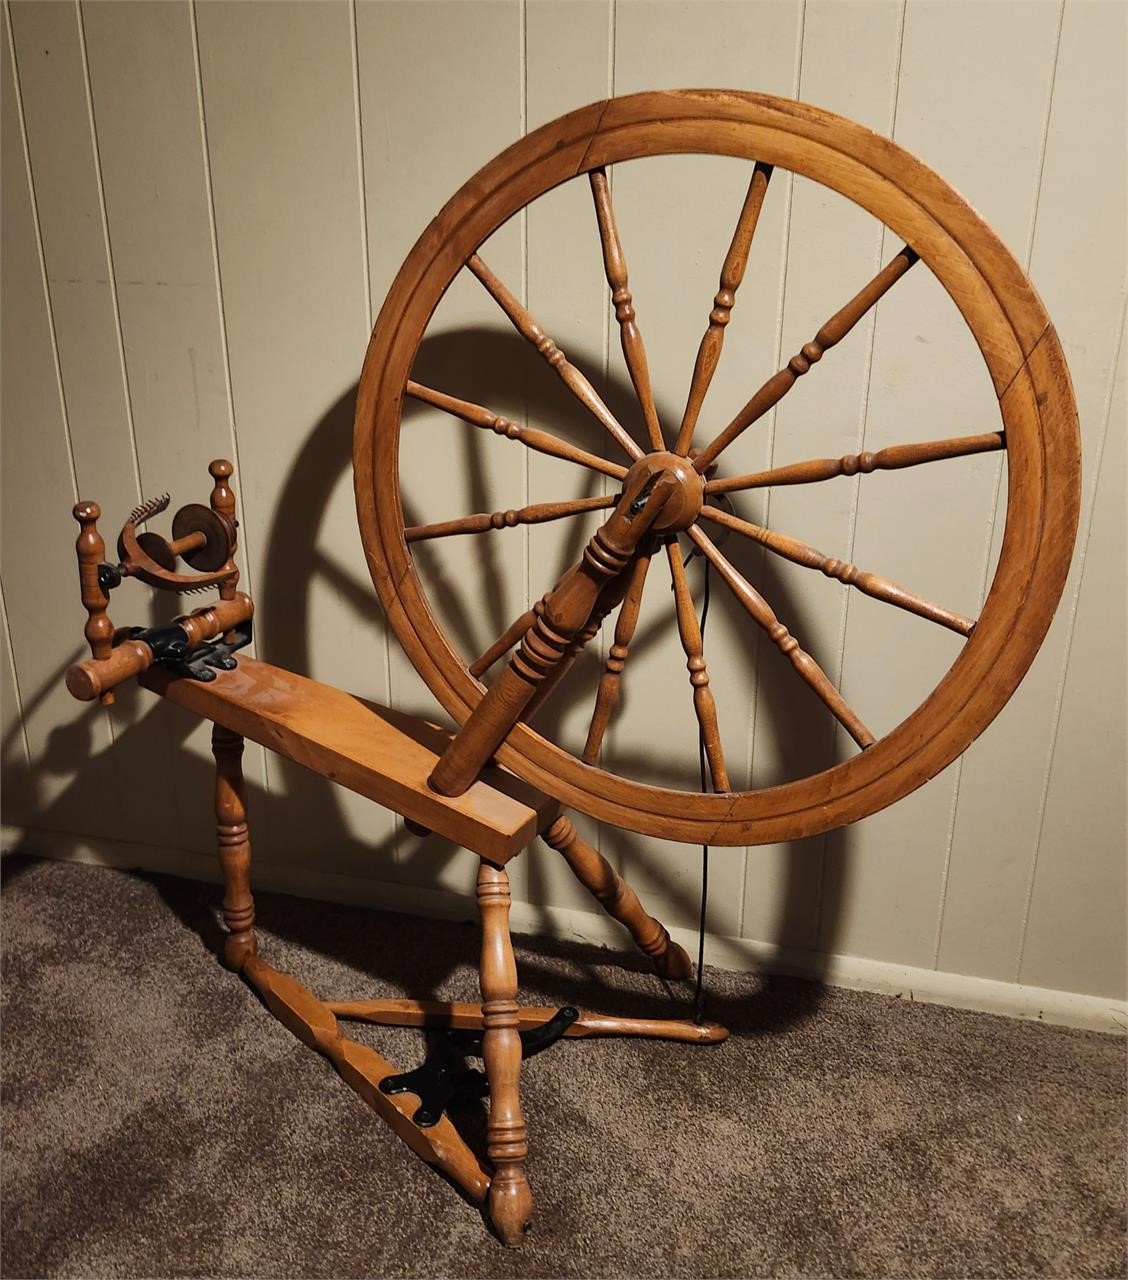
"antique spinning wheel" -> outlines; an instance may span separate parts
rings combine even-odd
[[[466,737],[491,719],[494,734],[477,734],[516,775],[594,817],[641,833],[730,845],[798,838],[857,820],[901,798],[959,756],[1002,708],[1034,658],[1063,588],[1076,529],[1079,495],[1079,448],[1076,410],[1060,343],[1021,267],[973,209],[944,181],[897,145],[841,117],[791,101],[731,91],[648,92],[582,108],[534,132],[497,157],[453,196],[412,249],[389,293],[371,339],[359,389],[354,450],[357,511],[370,569],[388,618],[410,660]],[[399,482],[400,430],[407,397],[614,477],[644,495],[657,478],[669,497],[647,532],[614,564],[603,563],[604,590],[551,656],[562,670],[617,606],[615,644],[629,646],[651,558],[670,559],[679,632],[693,675],[694,705],[710,766],[711,791],[678,791],[646,785],[599,767],[599,746],[616,699],[622,662],[605,671],[585,748],[579,757],[554,744],[507,708],[485,708],[482,677],[544,614],[530,610],[474,663],[461,658],[430,606],[411,551],[415,542],[616,506],[617,495],[406,528]],[[818,459],[743,477],[724,472],[726,447],[770,410],[919,260],[950,294],[979,347],[997,395],[1001,421],[994,430],[837,459]],[[1007,452],[1007,516],[998,566],[979,617],[973,620],[711,504],[710,495],[930,463],[1000,448]],[[778,168],[815,180],[865,208],[905,244],[722,429],[700,416],[771,175]],[[743,157],[751,177],[702,340],[681,425],[659,422],[606,179],[608,165],[673,152]],[[725,528],[965,637],[957,658],[931,694],[894,730],[876,740],[824,673],[715,543]],[[679,542],[702,553],[725,584],[831,711],[860,749],[852,758],[812,776],[759,790],[731,791]],[[478,248],[509,218],[545,192],[570,179],[590,184],[623,350],[647,430],[637,442],[481,257]],[[521,335],[528,339],[621,449],[621,461],[611,464],[554,436],[500,419],[488,408],[412,381],[412,365],[438,302],[461,270],[472,271]],[[533,704],[550,693],[560,669],[544,674]],[[695,430],[706,443],[689,456]]]
[[[666,977],[689,977],[690,960],[601,854],[581,840],[559,802],[638,833],[726,845],[793,839],[853,821],[897,800],[957,757],[1002,707],[1034,657],[1063,588],[1077,523],[1079,475],[1077,417],[1060,344],[1022,269],[970,207],[943,181],[892,143],[826,112],[765,96],[700,91],[644,94],[589,106],[525,137],[464,186],[424,233],[394,282],[371,338],[358,396],[353,470],[361,532],[376,589],[406,654],[459,728],[452,734],[240,652],[250,643],[254,601],[238,588],[236,503],[230,461],[212,461],[209,505],[190,504],[173,517],[171,541],[140,527],[167,507],[168,495],[138,506],[124,523],[116,563],[106,561],[96,502],[77,503],[80,590],[92,658],[68,669],[67,686],[77,699],[107,702],[128,678],[214,723],[216,841],[224,880],[225,962],[252,982],[271,1011],[304,1042],[328,1056],[351,1086],[421,1156],[444,1170],[489,1216],[505,1244],[520,1244],[532,1211],[518,1082],[521,1059],[563,1036],[628,1035],[719,1045],[728,1032],[703,1018],[630,1018],[519,1005],[506,864],[540,834]],[[481,916],[480,1004],[408,999],[325,1001],[259,956],[241,753],[246,736],[478,854],[477,898]],[[1002,418],[994,429],[740,474],[729,451],[919,261],[952,297],[983,356]],[[913,465],[1006,449],[1008,514],[997,569],[980,615],[973,620],[715,504],[721,495]],[[723,427],[702,411],[774,170],[804,175],[857,203],[905,243]],[[681,423],[659,421],[610,197],[607,168],[621,161],[693,151],[747,161],[749,183],[700,346]],[[956,633],[963,647],[933,692],[892,731],[877,739],[717,542],[729,532]],[[693,547],[719,580],[858,745],[858,753],[825,771],[759,790],[732,790],[698,617],[682,557]],[[573,178],[590,186],[605,267],[645,437],[637,441],[477,252],[491,234],[533,199]],[[489,408],[413,380],[415,358],[442,294],[465,266],[622,453],[613,461],[542,430],[506,421]],[[408,397],[612,480],[622,492],[406,527],[400,484],[400,433]],[[603,520],[574,565],[477,657],[463,658],[429,602],[412,550],[417,543],[536,522],[555,530],[583,511]],[[601,751],[655,559],[667,560],[704,763],[700,790],[663,790],[604,768]],[[575,658],[613,616],[614,633],[582,750],[574,755],[529,725],[538,705],[554,695]],[[164,626],[114,628],[108,596],[127,576],[175,592],[216,587],[219,599]],[[445,1030],[422,1066],[405,1074],[341,1030],[342,1020]],[[447,1105],[490,1094],[484,1162],[455,1128]],[[464,1055],[482,1056],[484,1073],[459,1066]],[[531,788],[487,765],[494,755]]]

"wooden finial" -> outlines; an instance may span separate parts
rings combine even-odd
[[[234,492],[228,483],[234,469],[230,461],[221,458],[211,461],[208,469],[214,483],[209,499],[211,509],[221,517],[228,528],[231,552],[227,566],[235,570],[231,577],[219,584],[218,588],[221,599],[230,601],[235,596],[239,579],[234,559],[237,543],[236,501]],[[227,634],[225,640],[232,639],[232,633]]]
[[[102,513],[97,502],[83,500],[74,505],[72,514],[81,527],[76,543],[76,550],[79,568],[81,601],[89,616],[83,632],[95,660],[105,659],[111,656],[114,628],[107,612],[109,600],[108,595],[99,578],[99,567],[105,560],[105,543],[97,528],[97,522]],[[111,705],[114,701],[114,694],[109,691],[100,695],[102,705]]]

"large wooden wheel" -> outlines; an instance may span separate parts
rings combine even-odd
[[[429,605],[411,550],[421,540],[560,518],[593,509],[631,516],[616,494],[406,528],[399,483],[400,426],[407,396],[536,449],[613,477],[636,495],[663,488],[664,507],[615,565],[596,547],[606,581],[590,615],[565,647],[565,663],[616,608],[614,657],[629,646],[652,559],[670,560],[678,628],[690,669],[694,705],[710,766],[711,791],[682,791],[646,785],[599,767],[599,749],[622,679],[622,660],[606,665],[584,751],[572,755],[521,721],[507,727],[496,757],[514,773],[589,815],[645,834],[728,845],[795,839],[855,821],[905,796],[959,756],[1002,708],[1034,658],[1062,591],[1075,536],[1079,496],[1079,448],[1076,409],[1060,344],[1033,286],[1007,249],[956,191],[902,148],[846,119],[792,101],[735,92],[648,92],[588,106],[539,129],[505,151],[465,184],[424,232],[393,283],[372,335],[359,388],[354,449],[357,513],[371,574],[391,625],[409,659],[447,712],[464,727],[486,694],[480,677],[544,617],[531,610],[474,663],[460,657]],[[918,261],[933,273],[957,305],[985,360],[1002,418],[995,430],[737,476],[724,472],[726,448],[772,408]],[[776,484],[815,483],[843,474],[916,466],[1001,448],[1007,452],[1007,516],[998,564],[983,609],[975,620],[713,505],[710,496]],[[905,245],[697,452],[690,449],[771,176],[775,169],[788,169],[844,195],[885,224]],[[674,152],[742,157],[750,164],[750,181],[701,344],[681,425],[659,423],[605,174],[615,163]],[[893,730],[878,740],[716,542],[725,529],[965,637],[958,656],[931,694]],[[761,627],[859,746],[852,758],[814,775],[761,790],[732,791],[678,538],[703,554],[757,626]],[[646,439],[636,440],[477,252],[494,231],[536,197],[573,178],[590,186],[626,362],[639,400]],[[548,433],[501,420],[491,409],[412,381],[413,362],[434,311],[455,275],[468,268],[621,450],[621,461],[609,461]]]

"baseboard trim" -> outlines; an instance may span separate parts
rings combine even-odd
[[[922,1002],[1123,1035],[1128,1031],[1128,1001],[907,966],[855,956],[802,951],[742,938],[710,935],[706,943],[706,962],[725,969],[771,973],[821,980],[831,985]],[[262,862],[256,870],[255,884],[265,890],[443,919],[474,920],[478,912],[473,897],[452,892]],[[6,825],[0,826],[0,849],[5,853],[20,851],[52,859],[116,868],[137,868],[215,883],[220,879],[216,860],[197,852]],[[514,901],[510,920],[515,933],[538,934],[620,948],[624,944],[624,932],[605,915]],[[694,931],[674,928],[670,934],[695,955],[697,940]]]

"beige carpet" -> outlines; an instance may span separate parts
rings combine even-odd
[[[479,1213],[379,1123],[322,1058],[300,1045],[214,957],[216,888],[184,881],[10,858],[3,862],[3,1187],[0,1269],[5,1277],[623,1276],[1114,1277],[1125,1273],[1125,1044],[1117,1038],[784,981],[768,983],[709,969],[710,1007],[735,1033],[720,1049],[613,1040],[567,1041],[528,1061],[522,1074],[538,1217],[524,1251],[507,1253],[485,1230]],[[258,902],[264,955],[327,997],[391,994],[475,998],[475,929],[262,894]],[[518,953],[524,1000],[650,1014],[666,1010],[670,996],[632,955],[524,939]],[[404,1069],[423,1057],[420,1032],[360,1030]]]

